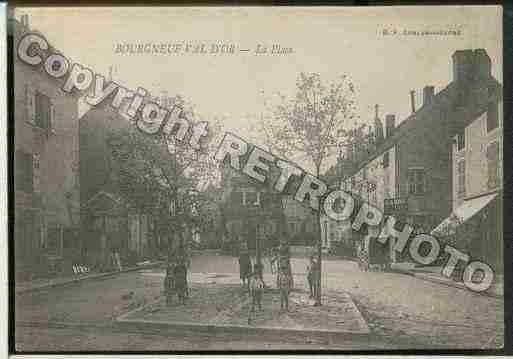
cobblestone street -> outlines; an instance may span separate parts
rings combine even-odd
[[[453,347],[460,348],[496,348],[503,345],[503,299],[482,296],[463,290],[421,280],[415,277],[394,273],[360,272],[354,262],[340,260],[326,259],[323,266],[327,273],[322,277],[326,295],[346,292],[350,294],[371,330],[370,338],[360,341],[299,341],[294,337],[280,338],[281,344],[274,343],[273,338],[235,338],[221,335],[192,335],[181,333],[167,337],[163,342],[161,337],[132,334],[136,339],[125,347],[126,338],[115,333],[98,335],[72,329],[57,329],[29,328],[31,322],[60,322],[103,325],[108,333],[113,319],[122,314],[158,299],[161,294],[164,271],[160,269],[123,273],[118,276],[23,294],[16,298],[16,321],[24,326],[16,327],[16,349],[21,350],[65,350],[71,348],[80,348],[84,350],[106,350],[110,348],[120,350],[186,350],[190,348],[206,348],[210,349],[239,348],[246,342],[248,348],[287,348],[288,342],[294,348],[311,348],[365,349],[394,348],[400,349]],[[197,256],[192,259],[190,279],[192,283],[229,284],[238,284],[237,258],[222,256]],[[305,276],[306,258],[293,258],[292,263],[296,287],[302,290],[306,289]],[[72,336],[76,331],[73,341],[81,343],[67,346],[64,340],[50,340],[62,336]],[[265,279],[268,285],[274,286],[274,278],[266,266]],[[31,340],[33,332],[39,332],[49,340]],[[200,347],[196,346],[197,342],[205,343]]]

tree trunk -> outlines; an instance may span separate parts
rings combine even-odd
[[[283,236],[286,236],[288,232],[287,226],[287,222],[285,212],[285,198],[282,194],[280,197],[281,212],[280,210],[280,218],[282,233]],[[288,240],[286,244],[288,256],[288,268],[291,280],[291,289],[295,288],[294,287],[294,283],[293,279],[291,262],[290,257],[290,244]]]
[[[318,254],[317,252],[318,258],[317,257],[318,265],[318,272],[319,270],[317,281],[318,279],[317,288],[316,299],[315,306],[322,306],[321,296],[322,280],[322,241],[321,218],[321,201],[319,201],[319,207],[317,213],[317,219],[318,241]],[[319,178],[320,172],[320,166],[316,166],[316,172],[317,178]]]

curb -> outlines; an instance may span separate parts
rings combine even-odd
[[[16,295],[45,289],[52,288],[74,284],[84,281],[105,278],[114,276],[120,274],[140,270],[158,267],[164,263],[160,261],[147,265],[143,266],[131,267],[124,269],[120,271],[114,271],[110,272],[93,274],[85,276],[73,278],[60,282],[58,281],[53,283],[50,281],[47,283],[37,286],[22,288],[16,288],[15,291]]]
[[[207,334],[213,335],[220,334],[236,334],[244,336],[271,336],[273,337],[286,335],[307,336],[309,337],[330,335],[339,338],[366,338],[372,333],[354,332],[345,332],[329,330],[312,330],[294,329],[283,327],[254,327],[238,325],[227,325],[199,324],[184,322],[151,321],[141,320],[116,319],[113,326],[123,331],[133,331],[151,334],[157,333],[161,334],[165,333],[188,332]]]
[[[243,330],[233,327],[228,330],[214,326],[203,326],[203,328],[187,325],[178,325],[171,326],[166,324],[161,326],[155,325],[149,326],[145,324],[134,325],[133,323],[125,322],[118,322],[116,320],[106,323],[76,322],[37,321],[33,322],[27,321],[22,321],[16,322],[16,327],[21,328],[50,329],[69,329],[87,332],[93,331],[97,333],[104,331],[111,333],[124,333],[167,336],[170,337],[196,337],[199,335],[214,338],[229,334],[230,339],[238,340],[250,338],[262,339],[272,341],[281,340],[284,336],[288,335],[287,341],[293,343],[297,342],[303,343],[310,340],[324,340],[329,339],[330,341],[345,340],[353,340],[367,343],[370,338],[371,333],[367,334],[331,332],[318,332],[314,331],[310,332],[306,331],[274,328],[274,330],[253,330],[258,328],[249,328],[250,330]]]
[[[360,324],[363,329],[359,331],[341,331],[326,329],[299,329],[283,327],[261,327],[241,325],[211,324],[201,324],[188,322],[166,321],[160,321],[137,319],[125,319],[133,314],[141,311],[150,306],[160,302],[161,299],[148,303],[125,313],[114,319],[114,326],[125,331],[134,331],[146,333],[171,333],[187,331],[197,333],[220,334],[231,334],[263,336],[292,335],[305,335],[309,337],[318,336],[324,336],[328,335],[339,338],[367,338],[372,332],[365,321],[362,315],[354,303],[353,304],[363,320]]]
[[[411,271],[398,269],[394,269],[390,272],[412,276],[423,280],[455,288],[467,291],[476,295],[486,296],[499,299],[504,299],[504,295],[502,295],[495,293],[486,291],[484,292],[475,292],[470,290],[463,284],[457,282],[439,279],[433,276],[422,274],[424,273],[416,273]]]

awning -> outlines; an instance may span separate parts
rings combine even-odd
[[[444,234],[445,235],[450,234],[454,234],[454,228],[463,223],[471,218],[490,203],[497,195],[497,193],[494,193],[466,201],[460,206],[454,210],[452,214],[438,225],[436,228],[431,231],[431,234],[438,235]],[[448,226],[450,226],[449,232],[443,230]]]

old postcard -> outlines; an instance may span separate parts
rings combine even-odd
[[[503,193],[503,104],[502,7],[493,6],[343,8],[329,7],[104,7],[12,8],[8,19],[9,83],[13,106],[9,120],[14,140],[12,151],[15,199],[11,246],[15,352],[67,352],[299,350],[494,349],[504,346]]]

